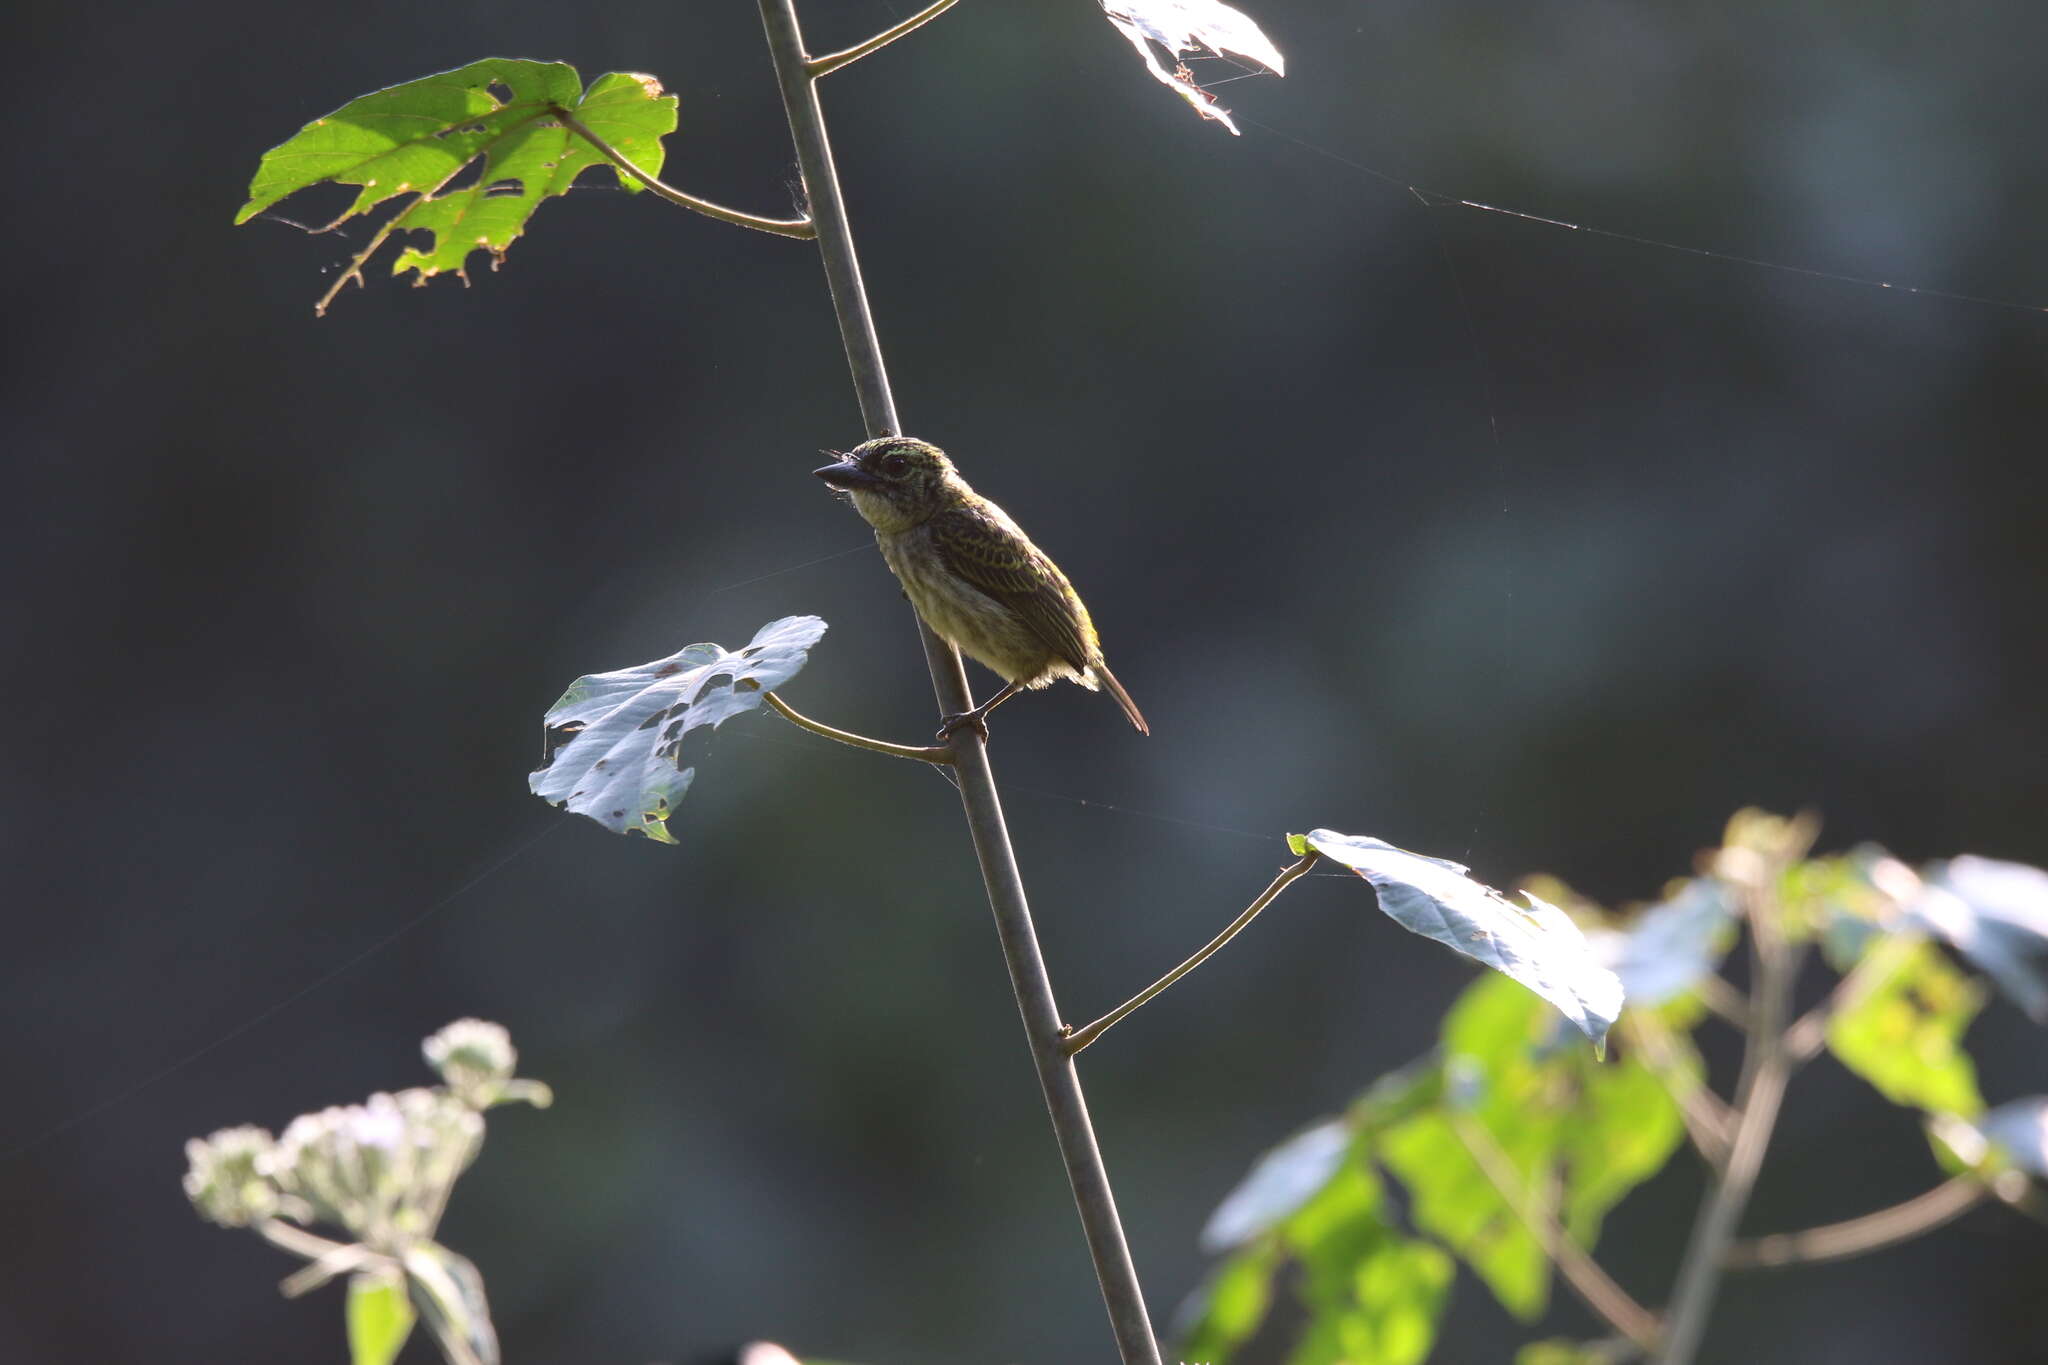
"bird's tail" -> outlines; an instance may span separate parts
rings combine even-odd
[[[1132,699],[1115,677],[1104,665],[1098,663],[1093,668],[1094,674],[1116,700],[1134,727],[1140,734],[1149,736],[1149,725]]]

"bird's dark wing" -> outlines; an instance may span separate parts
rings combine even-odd
[[[971,507],[940,512],[931,522],[932,542],[953,572],[966,583],[1014,611],[1048,648],[1077,672],[1088,669],[1097,650],[1092,626],[1064,574],[1013,525],[1006,525]]]

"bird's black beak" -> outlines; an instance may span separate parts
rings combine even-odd
[[[866,471],[851,459],[843,459],[813,471],[816,476],[833,488],[845,491],[875,488],[882,481]]]

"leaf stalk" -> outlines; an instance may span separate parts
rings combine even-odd
[[[563,106],[554,105],[550,112],[569,131],[582,138],[620,170],[665,201],[723,222],[775,235],[804,240],[816,238],[816,228],[809,218],[787,220],[769,218],[729,208],[677,189],[646,173],[579,120]]]
[[[937,0],[931,6],[861,43],[836,53],[807,59],[807,69],[812,79],[819,79],[888,45],[914,31],[952,7],[958,0]]]
[[[803,729],[840,743],[892,756],[948,766],[955,762],[951,748],[940,746],[904,746],[859,735],[818,722],[797,712],[771,690],[763,694],[768,705],[786,719]]]
[[[1080,1029],[1067,1032],[1063,1040],[1065,1053],[1071,1057],[1083,1050],[1110,1028],[1176,983],[1231,940],[1246,927],[1292,882],[1310,870],[1320,858],[1311,850],[1298,861],[1282,871],[1266,889],[1216,936],[1190,957],[1140,992],[1102,1017]]]
[[[1735,1242],[1728,1249],[1723,1261],[1729,1269],[1769,1268],[1850,1258],[1905,1241],[1942,1226],[1991,1197],[1991,1192],[1975,1172],[1965,1172],[1897,1205],[1855,1218],[1794,1232]]]

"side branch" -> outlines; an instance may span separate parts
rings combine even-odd
[[[554,106],[551,111],[569,131],[582,138],[620,170],[666,201],[723,222],[775,235],[806,240],[816,238],[816,228],[809,218],[788,220],[768,218],[734,210],[676,189],[647,174],[561,106]]]
[[[1785,1044],[1792,994],[1801,957],[1802,947],[1785,941],[1777,926],[1777,904],[1753,888],[1745,913],[1749,925],[1755,982],[1748,1012],[1750,1021],[1733,1109],[1735,1123],[1724,1168],[1710,1183],[1687,1245],[1666,1317],[1666,1333],[1657,1365],[1693,1365],[1718,1288],[1726,1255],[1755,1184],[1780,1108],[1793,1064]]]
[[[820,78],[875,52],[922,26],[952,7],[958,0],[937,0],[934,4],[866,41],[837,53],[806,59],[806,69],[812,79]]]
[[[1646,1353],[1656,1351],[1662,1329],[1658,1317],[1627,1293],[1569,1234],[1551,1213],[1529,1196],[1512,1162],[1483,1127],[1465,1115],[1452,1114],[1454,1132],[1489,1181],[1532,1234],[1578,1296],[1592,1310]]]
[[[896,757],[949,766],[956,760],[950,747],[934,746],[919,747],[899,745],[847,732],[811,719],[797,712],[771,690],[764,694],[764,699],[778,714],[803,729],[840,743]]]
[[[1976,1174],[1966,1172],[1898,1205],[1860,1217],[1791,1233],[1767,1236],[1730,1245],[1723,1261],[1731,1269],[1765,1268],[1849,1258],[1905,1241],[1948,1223],[1990,1197],[1990,1191]]]
[[[1176,983],[1237,935],[1290,884],[1313,867],[1320,856],[1312,851],[1282,871],[1268,887],[1216,937],[1185,961],[1126,1002],[1092,1023],[1064,1034],[1063,1047],[1068,1056],[1076,1055],[1117,1023]]]

